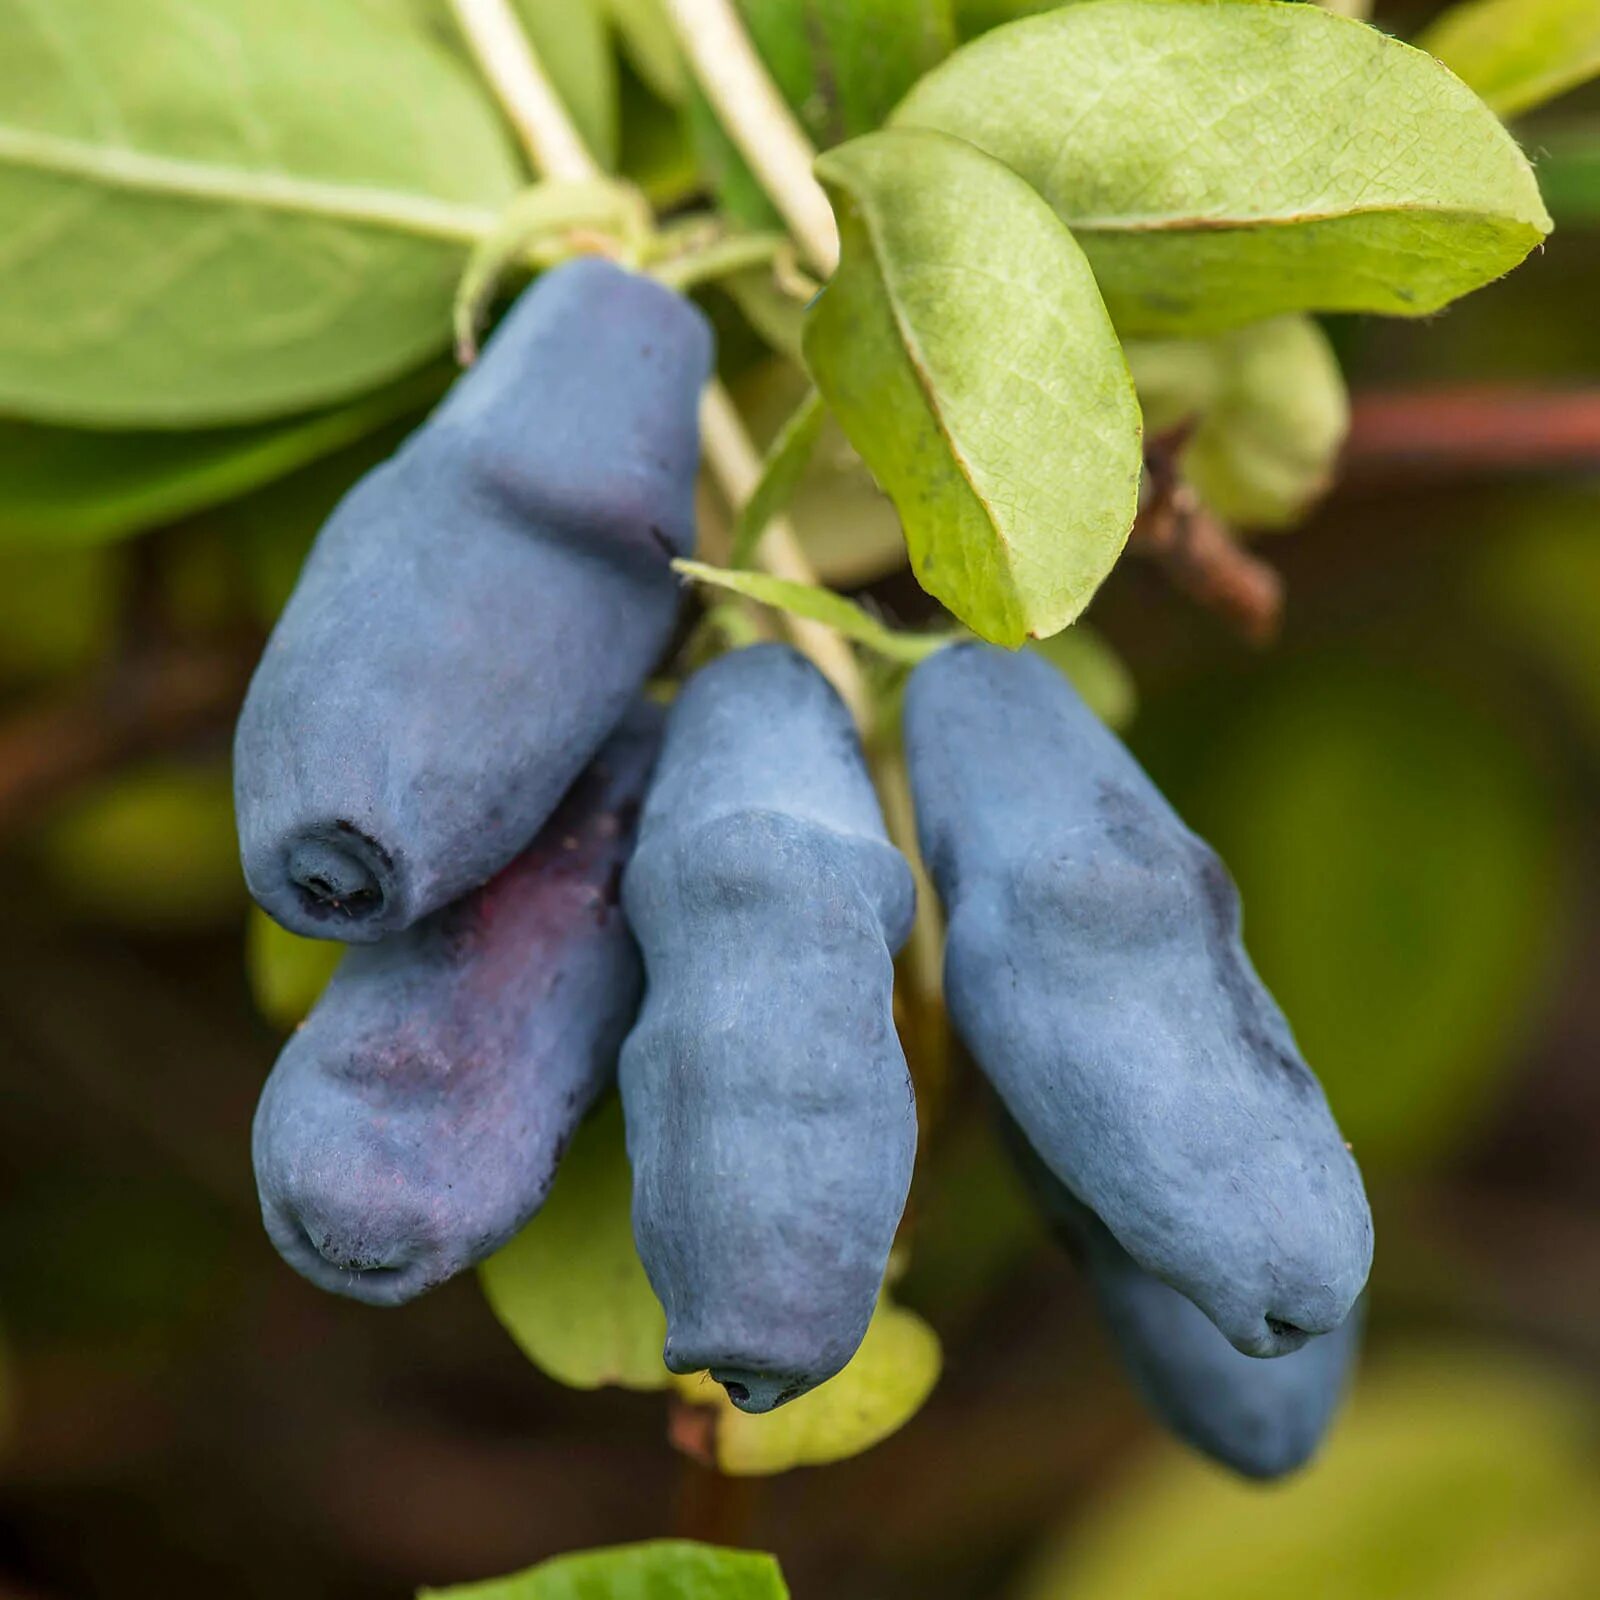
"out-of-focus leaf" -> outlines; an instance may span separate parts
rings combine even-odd
[[[1113,317],[1124,334],[1209,332],[1292,310],[1361,310],[1423,315],[1511,270],[1551,228],[1529,165],[1491,111],[1432,58],[1375,30],[1305,4],[1173,4],[1168,0],[1102,0],[1027,19],[976,39],[921,81],[894,115],[895,126],[936,128],[976,144],[1022,176],[1054,206],[1087,253]]]
[[[621,42],[625,56],[642,81],[661,100],[670,105],[680,105],[688,93],[689,77],[663,0],[600,0]]]
[[[664,1389],[671,1380],[662,1360],[666,1321],[636,1254],[631,1223],[632,1181],[625,1147],[620,1102],[612,1098],[582,1126],[567,1153],[545,1205],[509,1244],[478,1268],[480,1284],[492,1310],[531,1361],[556,1381],[581,1390],[613,1385],[634,1389]]]
[[[897,130],[868,136],[827,154],[816,164],[840,222],[842,265],[806,317],[805,361],[835,416],[897,506],[919,582],[980,636],[1008,646],[1056,632],[1077,617],[1122,550],[1134,515],[1140,470],[1139,421],[1131,380],[1088,265],[1067,230],[1017,174],[961,141],[930,132]]]
[[[1033,642],[1029,647],[1049,660],[1069,679],[1091,709],[1112,729],[1123,730],[1133,721],[1137,708],[1137,686],[1125,663],[1097,632],[1081,621],[1046,640]]]
[[[811,459],[827,414],[819,392],[812,388],[783,425],[766,454],[757,486],[736,518],[730,564],[735,567],[750,566],[768,524],[786,508]]]
[[[483,234],[521,180],[506,132],[484,88],[463,62],[396,11],[308,0],[62,0],[43,8],[24,0],[0,0],[0,213],[8,217],[7,291],[0,306],[0,407],[37,420],[106,427],[175,427],[257,420],[352,397],[413,367],[447,343],[450,298],[466,245]]]
[[[1519,492],[1515,501],[1497,506],[1509,527],[1506,534],[1485,544],[1475,565],[1480,604],[1534,656],[1550,666],[1600,742],[1600,541],[1595,534],[1600,502],[1592,488],[1544,493]]]
[[[1180,457],[1181,469],[1208,506],[1231,523],[1244,528],[1276,528],[1296,520],[1326,487],[1349,424],[1349,401],[1343,378],[1329,342],[1316,323],[1305,317],[1282,317],[1251,325],[1208,340],[1131,342],[1125,350],[1150,430],[1157,433],[1189,416],[1198,422]]]
[[[736,1409],[721,1388],[705,1374],[674,1378],[678,1391],[695,1404],[716,1406],[714,1450],[717,1469],[732,1476],[773,1475],[799,1466],[820,1465],[858,1455],[904,1426],[920,1408],[936,1384],[941,1364],[939,1340],[917,1315],[883,1299],[877,1309],[859,1350],[842,1372],[815,1389],[768,1414],[751,1416]]]
[[[206,926],[236,917],[244,896],[235,829],[230,775],[224,763],[193,765],[163,761],[121,773],[61,807],[46,826],[37,844],[43,864],[62,894],[88,912],[134,927],[179,928]]]
[[[108,645],[117,601],[117,564],[103,552],[94,550],[53,551],[9,549],[0,543],[0,685],[29,682],[67,673],[88,664]]]
[[[178,433],[159,431],[102,432],[0,420],[0,544],[93,544],[124,537],[237,496],[361,438],[396,417],[417,411],[443,393],[449,374],[440,366],[379,389],[347,406],[282,423]]]
[[[619,147],[619,101],[616,63],[607,26],[608,0],[512,0],[534,52],[591,154],[607,170],[615,170]]]
[[[1247,946],[1293,1026],[1361,1160],[1371,1166],[1449,1149],[1482,1112],[1510,1065],[1545,983],[1565,912],[1561,848],[1551,796],[1514,734],[1451,694],[1398,671],[1333,661],[1287,673],[1212,736],[1198,787],[1176,798],[1193,825],[1216,845],[1241,886]]]
[[[1589,1445],[1595,1419],[1592,1398],[1577,1384],[1503,1358],[1463,1354],[1447,1347],[1416,1349],[1360,1385],[1350,1408],[1313,1470],[1266,1493],[1169,1446],[1064,1533],[1015,1593],[1018,1600],[1282,1600],[1286,1586],[1323,1600],[1571,1600],[1589,1592],[1600,1556],[1599,1485]]]
[[[799,617],[822,624],[892,660],[913,665],[951,641],[951,635],[902,632],[888,628],[855,603],[824,588],[751,571],[724,569],[682,559],[673,561],[674,570],[691,579],[725,589]]]
[[[292,1030],[311,1011],[345,952],[336,941],[302,938],[281,927],[257,907],[251,907],[246,934],[246,969],[253,997],[262,1015],[281,1030]]]
[[[1515,116],[1565,92],[1600,74],[1600,7],[1592,0],[1461,0],[1436,19],[1417,43],[1440,59],[1502,116]]]
[[[726,1549],[685,1541],[665,1540],[605,1548],[558,1557],[511,1577],[447,1588],[418,1590],[418,1600],[789,1600],[775,1557],[747,1551]]]
[[[1537,149],[1538,174],[1545,200],[1558,225],[1594,226],[1600,219],[1600,122],[1588,122],[1540,131]]]
[[[1005,23],[1054,9],[1063,0],[954,0],[955,19],[958,36],[964,42]]]

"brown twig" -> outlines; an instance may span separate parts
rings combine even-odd
[[[1578,387],[1566,390],[1509,385],[1471,385],[1357,394],[1353,402],[1351,426],[1343,456],[1341,477],[1345,481],[1393,480],[1397,476],[1476,476],[1482,473],[1524,469],[1594,468],[1600,465],[1600,387]]]
[[[1189,430],[1183,427],[1149,441],[1140,508],[1127,548],[1158,562],[1173,585],[1201,606],[1218,614],[1252,645],[1270,644],[1281,627],[1284,593],[1280,574],[1237,541],[1219,519],[1205,508],[1194,491],[1180,476],[1176,464]]]
[[[119,661],[91,682],[22,711],[0,725],[0,834],[15,826],[63,792],[130,759],[175,748],[196,736],[226,727],[243,693],[253,653],[233,644],[191,642],[155,644]]]
[[[680,1536],[712,1544],[739,1545],[745,1542],[755,1506],[757,1487],[754,1479],[729,1477],[715,1467],[715,1445],[718,1410],[697,1406],[680,1396],[671,1397],[668,1430],[670,1442],[684,1458],[678,1498],[676,1528]]]

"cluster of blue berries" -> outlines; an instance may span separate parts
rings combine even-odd
[[[640,694],[675,633],[679,589],[669,562],[693,547],[697,403],[713,354],[705,319],[680,296],[617,267],[589,259],[547,273],[511,310],[472,372],[400,452],[355,488],[322,532],[252,684],[237,731],[236,792],[243,861],[253,895],[286,928],[355,945],[269,1077],[256,1118],[253,1154],[268,1233],[288,1261],[317,1284],[379,1305],[403,1302],[494,1252],[540,1207],[572,1131],[615,1077],[625,1111],[638,1251],[667,1316],[666,1366],[712,1374],[741,1409],[769,1411],[838,1373],[866,1333],[909,1191],[918,1128],[912,1084],[893,1020],[893,962],[915,914],[912,873],[888,836],[850,715],[817,670],[790,649],[765,644],[723,656],[691,677],[665,715]],[[1325,1430],[1350,1362],[1372,1230],[1360,1177],[1315,1080],[1240,945],[1237,897],[1225,872],[1058,672],[1039,658],[963,644],[929,657],[906,688],[905,740],[923,852],[950,917],[945,982],[955,1027],[996,1094],[1017,1161],[1050,1221],[1082,1263],[1135,1382],[1176,1433],[1243,1472],[1271,1477],[1303,1462]]]

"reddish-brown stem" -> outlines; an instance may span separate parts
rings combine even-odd
[[[1343,460],[1344,475],[1358,479],[1404,475],[1455,476],[1517,469],[1592,468],[1600,464],[1600,387],[1553,389],[1510,385],[1471,385],[1357,394]]]

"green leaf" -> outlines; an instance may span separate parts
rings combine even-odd
[[[920,82],[895,115],[896,126],[941,129],[989,152],[1032,184],[1071,228],[1088,256],[1117,326],[1126,334],[1205,333],[1289,311],[1342,310],[1424,315],[1514,268],[1551,228],[1532,173],[1512,139],[1483,103],[1434,59],[1369,27],[1308,5],[1102,0],[1019,21],[975,40]]]
[[[1047,206],[1011,170],[958,140],[922,130],[876,133],[825,155],[816,164],[840,223],[842,265],[808,314],[803,348],[812,375],[852,443],[896,504],[919,582],[980,636],[1008,646],[1056,632],[1078,616],[1121,552],[1134,517],[1141,466],[1138,412],[1127,368],[1083,253]]]
[[[545,1205],[509,1244],[478,1268],[480,1284],[492,1310],[531,1361],[559,1382],[582,1390],[614,1385],[632,1389],[662,1389],[672,1381],[661,1359],[666,1330],[665,1317],[636,1255],[631,1224],[632,1181],[625,1148],[620,1102],[612,1097],[579,1129]]]
[[[1158,433],[1191,417],[1197,423],[1180,456],[1180,467],[1206,504],[1228,521],[1245,528],[1277,528],[1296,520],[1327,485],[1350,422],[1348,395],[1332,347],[1316,323],[1304,317],[1282,317],[1234,330],[1209,340],[1130,342],[1125,350],[1150,430]]]
[[[750,567],[769,523],[786,508],[812,458],[827,412],[818,391],[810,389],[775,437],[764,458],[761,475],[754,490],[735,520],[730,563],[735,568]]]
[[[1132,724],[1137,708],[1137,688],[1129,668],[1103,638],[1086,623],[1080,622],[1046,640],[1035,641],[1028,647],[1048,660],[1069,679],[1090,708],[1110,727],[1119,731]]]
[[[882,1300],[859,1349],[846,1368],[826,1383],[771,1413],[757,1416],[740,1412],[706,1374],[675,1378],[677,1389],[695,1404],[715,1406],[714,1452],[717,1469],[731,1476],[773,1475],[800,1466],[822,1465],[860,1454],[904,1426],[928,1398],[940,1373],[941,1355],[938,1337],[917,1314]]]
[[[417,1600],[788,1600],[788,1593],[774,1556],[671,1539],[588,1551],[558,1557],[511,1577],[442,1589],[420,1589]]]
[[[952,635],[902,632],[886,627],[855,603],[827,589],[756,572],[719,568],[680,558],[672,563],[674,570],[691,579],[728,590],[793,615],[828,626],[841,635],[892,660],[914,665],[951,641]]]
[[[450,373],[435,365],[346,406],[281,423],[179,433],[160,431],[102,432],[0,420],[0,545],[93,545],[135,534],[248,492],[357,441],[395,419],[426,407],[446,390]]]
[[[1021,1600],[1280,1600],[1289,1588],[1325,1600],[1569,1600],[1588,1593],[1600,1564],[1600,1527],[1593,1515],[1600,1487],[1588,1441],[1596,1419],[1591,1391],[1537,1367],[1434,1345],[1415,1349],[1363,1384],[1313,1469],[1267,1492],[1167,1445],[1064,1531],[1013,1596]]]
[[[605,0],[512,0],[534,52],[588,150],[605,170],[615,170],[619,149],[619,95],[616,64],[609,33]]]
[[[1462,0],[1439,16],[1418,41],[1419,46],[1438,57],[1502,116],[1512,117],[1574,88],[1600,74],[1600,7],[1592,0]]]
[[[293,1029],[309,1014],[345,952],[336,941],[303,938],[287,931],[256,907],[251,907],[246,932],[246,972],[256,1007],[269,1022],[286,1031]]]
[[[75,0],[71,4],[0,0],[0,213],[7,240],[7,292],[0,306],[0,407],[40,420],[105,427],[171,427],[250,421],[345,399],[410,369],[448,343],[450,298],[467,245],[487,231],[520,178],[496,110],[462,61],[398,12],[308,0]]]

